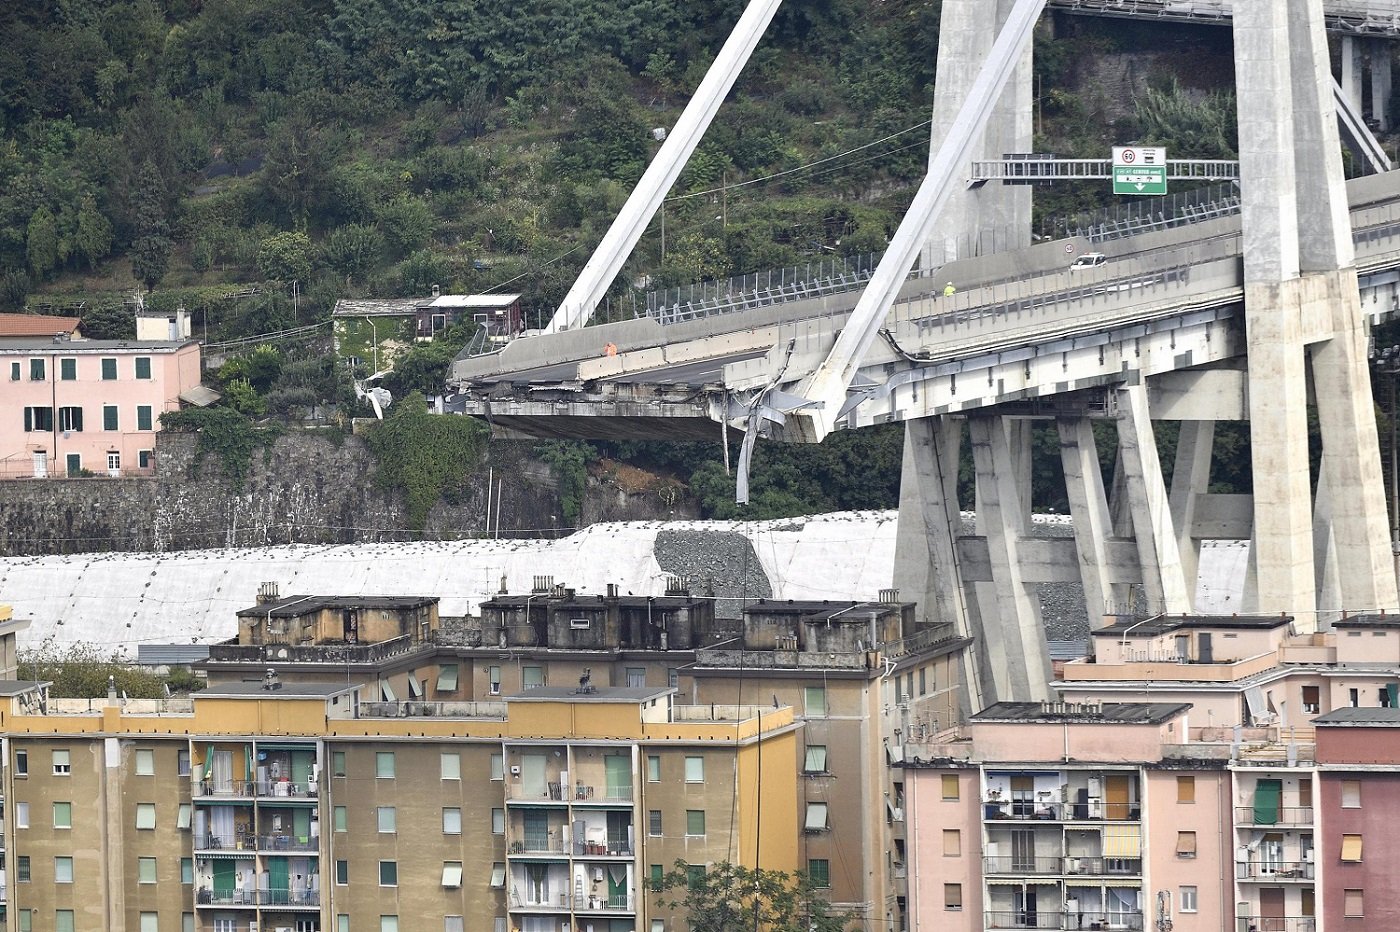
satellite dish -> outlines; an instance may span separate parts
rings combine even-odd
[[[362,380],[355,380],[354,385],[357,399],[369,401],[378,420],[383,420],[383,409],[389,406],[393,400],[391,392],[384,387],[370,384],[389,374],[389,370],[382,370]]]

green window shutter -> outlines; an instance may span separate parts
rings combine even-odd
[[[117,380],[117,360],[114,358],[103,358],[101,361],[101,371],[103,380]]]
[[[76,359],[70,358],[64,358],[60,360],[60,374],[61,380],[67,381],[76,379]]]
[[[151,359],[148,357],[135,357],[135,377],[138,379],[151,379]]]
[[[137,406],[137,429],[141,431],[149,431],[153,429],[152,406],[147,405]]]
[[[25,407],[23,412],[24,422],[24,431],[29,432],[33,431],[33,408],[29,407]]]
[[[45,360],[41,358],[30,359],[30,379],[33,381],[41,381],[45,380]]]
[[[113,405],[104,405],[103,410],[103,416],[104,430],[111,431],[116,431],[119,429],[118,422],[118,408]]]

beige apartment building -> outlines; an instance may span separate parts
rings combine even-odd
[[[684,927],[646,893],[645,883],[680,859],[698,869],[721,860],[796,870],[798,727],[790,707],[683,704],[668,687],[544,687],[492,701],[443,704],[432,717],[393,714],[358,685],[283,682],[275,673],[264,682],[215,686],[187,701],[50,700],[43,684],[8,682],[0,693],[0,722],[8,735],[4,787],[8,809],[9,924],[26,931],[206,932],[518,929],[522,932],[656,932]]]

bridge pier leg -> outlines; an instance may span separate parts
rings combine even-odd
[[[1199,541],[1192,537],[1199,497],[1209,492],[1215,421],[1182,421],[1179,428],[1178,441],[1169,496],[1169,505],[1177,540],[1177,547],[1190,602],[1194,605],[1198,589],[1199,571]]]
[[[1370,48],[1372,115],[1380,132],[1388,132],[1391,124],[1389,111],[1392,93],[1392,73],[1390,40],[1384,39],[1371,39],[1367,41]]]
[[[963,421],[949,416],[906,421],[894,574],[894,584],[906,598],[916,599],[932,623],[950,623],[960,637],[981,637],[976,607],[967,597],[961,574],[956,542],[962,526],[958,487]],[[988,701],[981,686],[985,675],[980,661],[981,647],[963,652],[962,713],[979,711]]]
[[[1142,574],[1144,593],[1151,610],[1173,613],[1189,613],[1192,608],[1178,547],[1178,542],[1149,413],[1146,386],[1139,384],[1118,389],[1118,432],[1126,495]]]
[[[1047,699],[1051,673],[1045,634],[1039,611],[1039,601],[1023,578],[1020,542],[1026,531],[1027,504],[1022,500],[1021,485],[1006,420],[998,416],[976,416],[969,420],[978,493],[978,531],[985,536],[989,558],[991,582],[978,588],[991,588],[990,602],[996,606],[996,623],[982,625],[981,634],[998,699],[1031,701]]]
[[[1057,419],[1057,426],[1061,447],[1061,457],[1088,622],[1091,629],[1101,627],[1109,610],[1125,601],[1125,587],[1111,581],[1107,542],[1114,533],[1091,421],[1086,417]]]

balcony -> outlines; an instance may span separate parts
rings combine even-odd
[[[192,782],[192,793],[195,799],[203,797],[252,799],[256,790],[256,785],[254,781],[241,780],[229,780],[221,781],[212,779],[194,778]]]
[[[319,786],[318,781],[296,782],[284,779],[278,780],[257,781],[255,785],[256,795],[260,798],[266,798],[295,800],[314,800],[318,798]]]
[[[305,837],[279,833],[279,834],[257,836],[257,846],[259,851],[275,853],[294,852],[319,852],[319,837]]]
[[[229,890],[216,890],[212,888],[197,888],[195,901],[197,905],[227,907],[231,906],[254,907],[258,904],[258,891],[252,891],[239,889]]]
[[[1235,808],[1235,823],[1240,826],[1276,826],[1280,827],[1295,826],[1310,827],[1313,823],[1314,807],[1266,807],[1244,806]]]
[[[263,906],[280,907],[290,909],[319,909],[319,891],[312,889],[271,889],[259,891],[259,903]]]
[[[984,820],[1053,821],[1139,821],[1141,817],[1139,801],[1119,802],[1104,802],[1100,800],[1093,800],[1086,803],[1067,803],[1055,801],[1023,800],[1011,800],[996,798],[983,801]]]
[[[1030,875],[1035,874],[1056,875],[1062,872],[1064,859],[1056,856],[1035,856],[1009,857],[983,857],[984,873],[991,875]]]
[[[1138,858],[1110,857],[1092,856],[1094,857],[1073,857],[1065,858],[1064,874],[1076,876],[1139,876],[1142,872],[1142,861]]]
[[[245,645],[230,643],[210,645],[209,660],[218,663],[255,663],[262,665],[272,662],[289,663],[370,664],[403,654],[425,645],[415,641],[412,635],[404,635],[390,640],[369,644],[307,644],[303,645],[281,644]]]
[[[576,898],[575,910],[580,913],[588,912],[593,913],[612,913],[621,912],[630,913],[635,911],[634,898],[630,893],[604,896],[581,896]]]
[[[592,842],[583,841],[573,843],[573,854],[578,857],[627,858],[632,858],[635,853],[626,841]]]
[[[199,851],[220,851],[224,852],[235,851],[245,852],[250,855],[254,852],[256,843],[255,837],[248,833],[236,834],[206,834],[194,836],[194,850]]]
[[[543,792],[531,791],[516,783],[507,783],[507,800],[514,802],[595,804],[602,805],[632,804],[632,787],[602,787],[580,782],[567,784],[549,782]]]
[[[1003,911],[989,911],[984,914],[985,929],[994,929],[1096,930],[1143,930],[1143,916],[1142,912],[1103,914],[1084,913],[1082,921],[1078,915],[1054,911],[1007,910]],[[1247,932],[1243,928],[1238,932]]]
[[[1235,932],[1316,932],[1317,926],[1315,917],[1286,917],[1278,918],[1250,917],[1238,917],[1236,921]]]
[[[1251,861],[1249,862],[1236,862],[1236,878],[1242,880],[1267,882],[1296,881],[1312,881],[1315,877],[1315,864],[1307,861],[1279,861],[1265,862]]]

